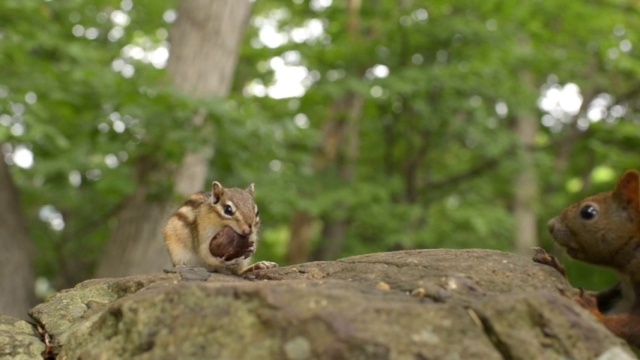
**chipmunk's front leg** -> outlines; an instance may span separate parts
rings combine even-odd
[[[261,261],[242,269],[239,273],[239,275],[244,275],[251,272],[260,270],[264,270],[276,268],[278,267],[278,264],[274,262],[266,261]]]

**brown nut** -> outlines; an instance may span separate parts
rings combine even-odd
[[[228,261],[242,257],[246,258],[252,255],[255,249],[255,244],[246,236],[236,233],[231,227],[225,226],[217,233],[211,239],[209,246],[209,250],[211,255],[222,259]]]

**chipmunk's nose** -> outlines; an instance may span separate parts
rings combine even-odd
[[[243,235],[247,236],[251,234],[252,234],[253,230],[253,226],[250,224],[249,223],[242,231]]]

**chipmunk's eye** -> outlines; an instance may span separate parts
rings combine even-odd
[[[233,216],[234,215],[234,211],[232,207],[229,205],[224,205],[223,210],[225,215],[229,216]]]
[[[259,209],[257,209],[256,212],[255,216],[256,218],[259,217],[260,211],[259,213]]]
[[[591,220],[595,218],[598,214],[598,210],[595,206],[591,205],[584,205],[580,210],[580,215],[582,219],[587,220]]]

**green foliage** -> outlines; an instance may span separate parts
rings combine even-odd
[[[637,167],[639,155],[634,150],[638,137],[634,75],[640,68],[637,61],[636,36],[625,27],[638,20],[638,10],[629,2],[564,3],[538,2],[529,4],[495,1],[473,2],[382,1],[361,4],[357,31],[348,31],[349,14],[344,1],[319,10],[315,1],[298,1],[285,5],[275,1],[260,1],[255,5],[256,15],[268,18],[277,14],[279,31],[289,34],[316,18],[325,26],[321,37],[286,43],[274,48],[259,45],[259,28],[250,27],[239,67],[241,75],[236,85],[237,91],[256,79],[267,86],[274,83],[275,69],[268,65],[271,58],[296,53],[300,58],[290,64],[308,67],[311,84],[299,102],[281,100],[282,105],[273,107],[273,98],[254,96],[238,100],[259,107],[276,119],[305,113],[311,126],[303,131],[314,139],[301,147],[298,138],[284,138],[283,145],[290,151],[276,154],[283,165],[278,174],[268,174],[270,193],[259,199],[275,211],[265,210],[270,222],[286,222],[291,211],[302,210],[326,221],[347,220],[349,227],[343,255],[402,248],[457,247],[485,247],[509,251],[516,228],[511,212],[514,176],[522,167],[513,127],[515,117],[552,115],[555,123],[540,126],[535,157],[541,192],[538,206],[541,242],[548,248],[553,247],[545,222],[570,203],[589,194],[609,189],[611,185],[585,181],[577,194],[568,192],[565,184],[572,179],[582,179],[598,167],[607,167],[619,174],[626,168]],[[335,109],[356,96],[365,97],[358,129],[359,151],[354,165],[337,160],[323,169],[312,166],[319,156],[326,125],[345,115]],[[550,114],[537,105],[547,89],[573,82],[579,86],[583,104],[578,114]],[[589,108],[600,94],[608,94],[612,98],[604,107],[609,117],[596,122],[586,120]],[[581,283],[604,281],[596,273],[578,270]],[[347,181],[339,174],[351,165],[356,175]],[[375,76],[373,69],[380,64],[388,69],[388,76]],[[624,108],[624,114],[613,115],[615,105]]]
[[[301,210],[317,219],[319,227],[342,220],[348,224],[342,255],[403,248],[474,247],[510,250],[516,225],[511,213],[515,174],[521,169],[520,147],[513,130],[515,118],[524,116],[548,121],[539,127],[535,155],[541,194],[537,208],[542,244],[553,247],[544,224],[566,205],[589,194],[610,188],[613,184],[590,181],[592,169],[607,167],[617,174],[639,164],[637,115],[638,35],[626,27],[639,21],[637,5],[626,1],[521,3],[498,1],[364,1],[359,12],[350,15],[346,2],[294,1],[255,1],[253,20],[247,30],[230,99],[192,100],[171,89],[163,69],[134,54],[155,49],[166,44],[171,27],[164,19],[177,2],[90,0],[58,1],[16,0],[0,2],[0,143],[8,160],[23,146],[35,154],[32,168],[11,167],[38,251],[38,273],[52,278],[73,267],[69,263],[80,262],[83,270],[92,268],[113,225],[113,215],[137,185],[135,163],[157,168],[158,176],[150,180],[160,196],[168,196],[169,172],[187,151],[205,147],[215,150],[209,177],[237,187],[255,183],[264,229],[258,258],[280,261],[285,257],[292,214]],[[307,69],[304,97],[277,99],[250,91],[256,84],[268,89],[277,80],[275,57],[285,64]],[[577,84],[584,102],[578,114],[552,113],[537,105],[547,89],[560,88],[570,82]],[[268,22],[289,40],[271,48],[262,43],[259,31]],[[337,145],[328,144],[327,130],[335,124],[355,127],[355,138],[337,136]],[[53,230],[54,223],[39,219],[46,204],[63,214],[64,230]],[[605,116],[597,121],[588,121],[589,106],[606,93]],[[195,127],[190,120],[198,108],[209,112],[204,127]],[[578,192],[567,192],[567,182],[578,179]],[[308,30],[320,23],[324,31],[311,37]],[[315,247],[327,241],[316,231]],[[590,282],[585,274],[579,281]]]
[[[180,159],[191,139],[201,140],[188,125],[196,105],[160,83],[165,74],[151,66],[123,56],[123,48],[150,33],[149,37],[153,42],[156,30],[167,26],[161,15],[172,4],[136,3],[134,9],[128,12],[130,23],[122,28],[122,35],[116,39],[109,34],[118,27],[112,19],[115,10],[127,15],[118,1],[85,1],[59,2],[25,1],[1,3],[0,79],[0,114],[3,118],[0,142],[7,158],[11,159],[19,147],[26,147],[33,153],[34,164],[27,168],[13,167],[14,180],[20,188],[31,233],[37,246],[38,273],[45,275],[74,276],[63,273],[73,268],[86,271],[76,276],[87,277],[86,269],[94,265],[112,224],[110,220],[126,196],[132,193],[136,186],[134,163],[141,158],[167,166]],[[63,216],[64,229],[43,218],[46,205]],[[112,70],[118,61],[130,64],[135,71],[133,78]],[[82,265],[71,265],[75,261]]]

